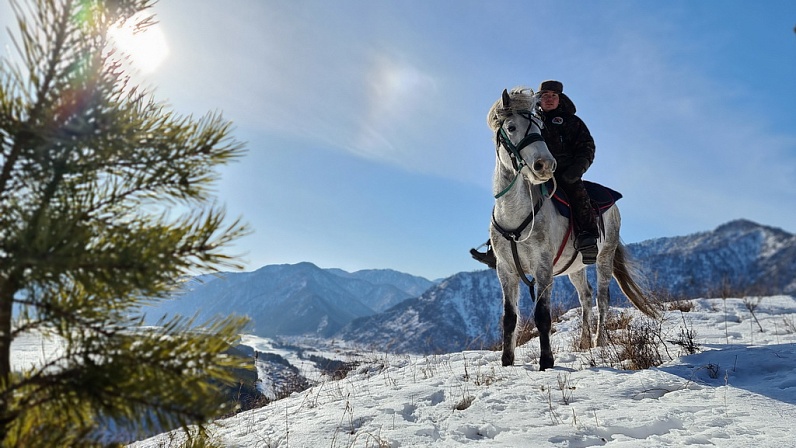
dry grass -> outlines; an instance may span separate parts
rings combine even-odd
[[[792,316],[788,316],[784,318],[783,317],[783,322],[786,332],[790,334],[796,333],[796,321]]]
[[[659,322],[648,319],[635,319],[625,331],[618,332],[615,343],[618,347],[617,351],[618,359],[625,369],[630,370],[641,370],[661,365],[664,361],[664,357],[661,353],[659,346],[659,341],[661,341],[661,327]]]
[[[667,347],[667,343],[682,347],[686,354],[694,354],[700,350],[696,340],[696,333],[686,325],[685,318],[679,334],[674,338],[667,338],[663,331],[663,322],[645,317],[636,317],[632,311],[623,311],[609,314],[606,324],[609,334],[609,341],[607,345],[586,351],[579,349],[577,337],[573,342],[573,351],[578,351],[584,353],[587,364],[593,367],[604,366],[627,370],[640,370],[658,366],[673,358]]]
[[[620,312],[609,312],[608,317],[606,322],[606,326],[607,330],[612,331],[626,330],[626,329],[630,328],[633,321],[633,316],[631,312],[627,311]]]
[[[693,310],[695,306],[694,301],[685,299],[680,299],[672,301],[665,303],[666,310],[671,311],[689,312]]]

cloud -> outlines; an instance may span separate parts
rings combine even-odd
[[[422,141],[423,124],[433,112],[434,98],[438,96],[437,86],[434,78],[413,65],[385,54],[380,54],[373,57],[371,65],[365,72],[365,85],[367,93],[365,111],[360,117],[359,130],[351,148],[354,152],[369,158],[380,159],[410,168],[416,161],[417,152],[425,150],[409,143]]]

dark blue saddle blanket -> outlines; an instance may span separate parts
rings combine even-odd
[[[606,210],[613,206],[616,201],[622,198],[622,194],[610,188],[604,186],[600,184],[583,180],[584,184],[593,206],[600,216]],[[562,189],[557,189],[553,196],[553,202],[560,214],[568,218],[570,217],[570,206],[565,193]],[[547,185],[551,190],[553,186],[552,181]]]

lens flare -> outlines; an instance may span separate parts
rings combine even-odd
[[[165,35],[159,24],[155,23],[142,30],[136,29],[135,24],[141,20],[135,16],[119,25],[112,27],[109,31],[110,37],[117,48],[130,59],[132,66],[144,73],[153,73],[168,56],[169,51]]]

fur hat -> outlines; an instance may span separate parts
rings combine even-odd
[[[560,101],[558,109],[559,111],[570,114],[576,114],[576,108],[574,103],[567,95],[563,93],[563,83],[555,80],[542,81],[538,90],[539,94],[544,91],[552,91],[558,93]]]
[[[552,91],[560,94],[563,93],[563,85],[560,81],[552,80],[542,81],[538,90],[540,91]]]

